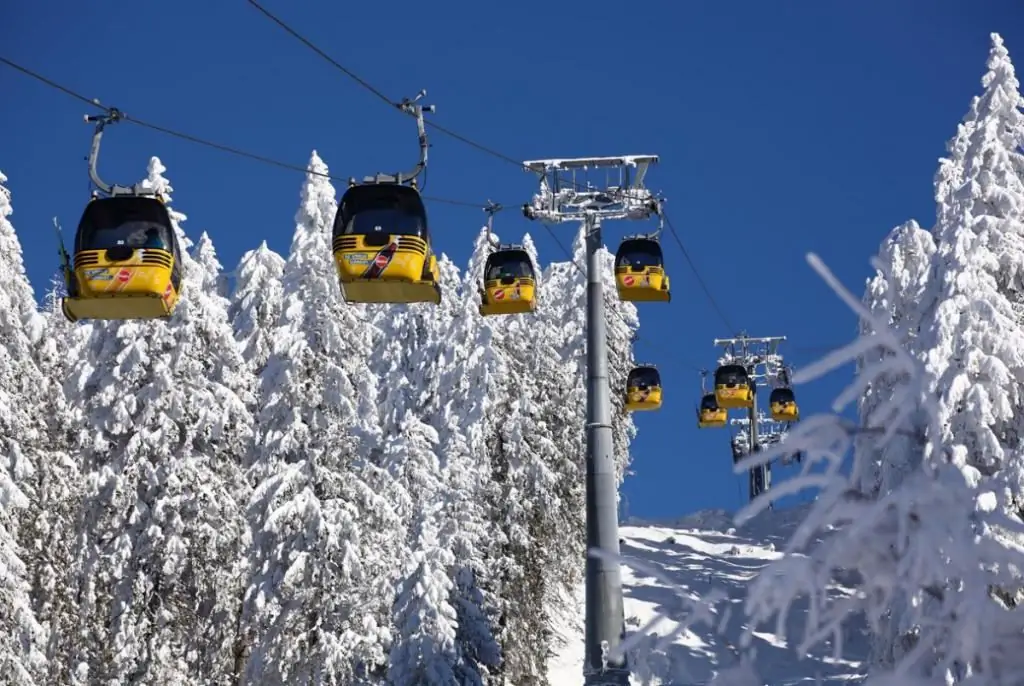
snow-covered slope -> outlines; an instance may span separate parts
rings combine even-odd
[[[633,664],[633,683],[655,686],[706,684],[722,669],[739,665],[739,654],[749,654],[760,683],[777,686],[805,683],[839,684],[859,679],[864,674],[859,662],[866,656],[867,643],[862,626],[852,627],[843,638],[842,658],[835,659],[829,640],[824,648],[802,657],[775,636],[775,626],[757,627],[748,648],[741,645],[741,637],[747,626],[743,611],[747,582],[770,561],[780,556],[779,552],[805,512],[804,508],[764,513],[742,527],[733,528],[730,515],[723,511],[702,511],[671,523],[631,522],[621,528],[625,608],[628,631],[635,632],[660,614],[667,618],[649,631],[660,638],[669,634],[682,623],[694,621],[695,603],[718,589],[725,598],[714,606],[712,621],[688,628],[661,650],[650,650],[659,640],[650,640]],[[567,620],[559,637],[564,641],[548,664],[552,686],[576,686],[582,684],[583,636],[583,594],[580,588],[577,615]],[[787,635],[799,635],[797,629],[806,614],[806,604],[796,604],[787,620]]]

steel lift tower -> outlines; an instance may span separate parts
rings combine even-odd
[[[594,548],[614,556],[619,555],[617,497],[613,451],[610,394],[602,276],[598,256],[602,243],[602,220],[645,220],[661,212],[660,202],[643,184],[648,166],[659,161],[653,154],[630,156],[524,161],[524,168],[539,175],[540,187],[530,203],[523,205],[523,213],[529,219],[548,223],[581,222],[586,226],[587,286],[586,535],[588,552]],[[612,661],[607,654],[621,643],[625,630],[620,568],[618,563],[588,554],[586,561],[585,659],[584,668],[585,686],[629,686],[629,666],[625,657]],[[603,173],[605,182],[597,186],[591,185],[588,176]]]
[[[786,336],[755,338],[741,333],[736,338],[714,339],[714,345],[723,347],[724,351],[718,365],[737,364],[744,366],[750,379],[759,388],[770,388],[770,384],[784,373],[784,359],[777,351],[779,344],[786,340]],[[748,409],[748,417],[730,420],[730,424],[748,428],[747,435],[740,434],[734,437],[732,443],[733,458],[735,462],[752,452],[759,451],[762,446],[784,440],[785,431],[773,425],[768,429],[766,416],[758,410],[758,394],[755,389],[752,406]],[[769,463],[750,468],[749,474],[749,497],[751,501],[770,488],[771,469]]]

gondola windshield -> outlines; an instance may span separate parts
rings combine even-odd
[[[616,267],[631,267],[636,270],[651,267],[661,267],[663,263],[662,251],[659,243],[653,240],[630,239],[623,242],[618,251],[616,263]]]
[[[349,188],[342,198],[341,207],[336,217],[334,233],[369,235],[376,233],[419,236],[426,239],[428,234],[426,211],[418,192],[410,187],[393,184],[368,184]]]
[[[791,403],[795,402],[795,396],[791,388],[776,388],[772,390],[770,397],[770,403]]]
[[[660,376],[656,368],[650,367],[642,367],[631,370],[628,379],[628,386],[644,389],[654,387],[660,385]]]
[[[746,384],[748,380],[747,372],[743,366],[732,364],[719,367],[715,373],[715,381],[716,385],[729,385],[727,384],[739,385]]]
[[[504,278],[533,277],[533,268],[526,252],[515,250],[496,252],[488,257],[485,280],[499,280]]]
[[[701,410],[717,411],[719,408],[716,396],[713,394],[706,394],[701,398]]]
[[[134,249],[141,248],[151,248],[171,251],[172,242],[169,217],[163,205],[156,198],[120,197],[95,200],[89,204],[80,224],[76,244],[76,251],[91,250],[102,250],[123,246]]]

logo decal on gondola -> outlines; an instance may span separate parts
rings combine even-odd
[[[361,278],[373,279],[379,277],[391,262],[398,247],[397,242],[393,242],[379,250],[372,262],[364,272]]]
[[[635,280],[631,275],[625,275],[623,281],[625,286],[630,287],[634,286]]]
[[[117,274],[117,279],[120,283],[125,284],[130,280],[132,276],[132,272],[127,269],[121,269]]]
[[[520,286],[517,284],[512,292],[511,298],[514,300],[521,300],[521,293]]]
[[[87,280],[108,281],[112,280],[112,276],[109,272],[107,268],[96,268],[92,269],[85,270],[85,277]]]
[[[503,300],[505,296],[505,293],[503,289],[496,289],[494,293],[494,299],[497,300]]]

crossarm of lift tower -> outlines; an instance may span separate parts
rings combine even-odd
[[[657,155],[628,155],[623,156],[523,161],[522,168],[539,176],[539,189],[530,202],[523,205],[523,214],[530,219],[539,219],[553,223],[585,220],[588,216],[603,219],[625,219],[638,220],[661,214],[662,200],[644,186],[644,179],[649,166],[658,162]],[[590,171],[605,170],[604,183],[595,186],[588,177]],[[576,178],[578,174],[585,176],[582,182]],[[571,179],[562,178],[567,173]]]
[[[751,377],[766,380],[772,380],[785,375],[786,370],[783,356],[777,352],[779,344],[787,340],[785,336],[763,337],[750,337],[742,334],[734,338],[714,339],[714,346],[723,346],[723,355],[717,360],[720,366],[731,364],[740,364],[746,367]],[[763,366],[764,372],[758,372],[758,366]]]

